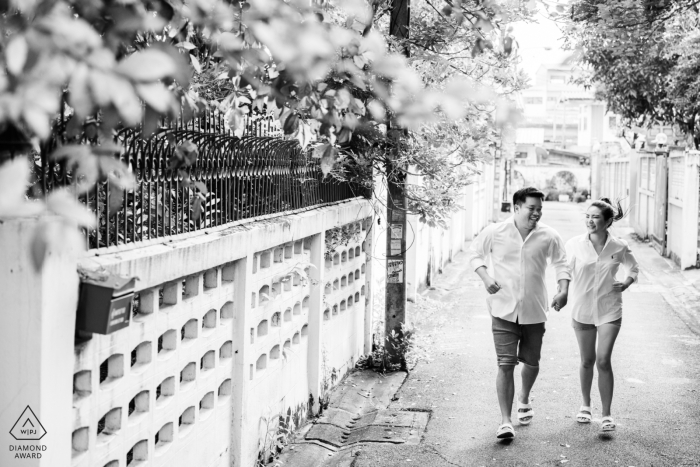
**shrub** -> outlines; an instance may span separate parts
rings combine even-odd
[[[557,190],[552,190],[546,193],[545,201],[559,201],[559,196],[560,192]]]

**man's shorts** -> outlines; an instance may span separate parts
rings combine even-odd
[[[531,366],[539,366],[543,336],[545,332],[545,323],[528,324],[524,325],[515,323],[492,316],[492,329],[498,363],[498,365],[517,365],[519,361]]]

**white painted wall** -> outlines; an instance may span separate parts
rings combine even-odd
[[[78,278],[76,271],[76,258],[81,252],[51,247],[47,252],[42,272],[35,272],[28,257],[38,220],[34,219],[11,220],[3,219],[0,223],[0,317],[3,323],[0,329],[0,411],[0,466],[44,466],[49,467],[69,465],[71,454],[71,428],[73,393],[73,341],[75,321],[73,309],[77,300]],[[28,405],[46,430],[46,434],[40,441],[18,441],[9,434],[10,430]],[[15,452],[9,450],[9,446],[46,446],[39,459],[15,459]]]
[[[361,355],[370,352],[374,313],[381,313],[381,303],[373,313],[374,302],[385,293],[385,222],[380,224],[371,202],[358,199],[306,212],[201,231],[189,236],[114,252],[89,253],[80,260],[81,267],[138,277],[139,311],[128,328],[74,346],[74,328],[78,289],[77,254],[62,257],[51,251],[42,275],[28,269],[29,242],[37,220],[7,221],[0,224],[0,302],[6,325],[0,328],[3,377],[1,423],[10,428],[26,405],[31,405],[49,433],[41,442],[49,446],[42,460],[24,461],[24,465],[102,467],[115,461],[124,466],[128,455],[154,466],[208,466],[253,465],[266,431],[276,428],[277,414],[289,414],[297,422],[307,417],[309,393],[315,402],[356,363]],[[481,172],[463,194],[463,210],[454,213],[446,230],[411,221],[415,232],[407,277],[414,291],[449,261],[475,235],[493,220],[496,191],[493,164],[482,164]],[[325,232],[341,225],[356,230],[357,236],[327,255]],[[294,274],[307,270],[310,281],[295,281]],[[0,465],[11,465],[8,451],[2,450]],[[98,435],[98,423],[107,418],[107,428]]]
[[[297,421],[307,416],[309,393],[318,409],[318,398],[345,374],[365,351],[368,314],[365,307],[370,288],[367,282],[371,267],[363,248],[373,212],[367,200],[355,200],[303,213],[200,232],[190,238],[82,259],[83,266],[136,277],[141,311],[128,327],[108,336],[95,335],[87,342],[74,347],[73,339],[78,285],[75,259],[50,256],[42,276],[28,269],[28,244],[36,221],[4,222],[0,227],[3,316],[8,324],[0,328],[0,344],[3,350],[2,422],[9,427],[29,403],[49,432],[42,442],[49,445],[43,460],[22,465],[101,467],[115,461],[124,466],[129,455],[155,466],[207,466],[254,465],[260,442],[269,428],[276,429],[278,415],[290,412]],[[325,230],[344,225],[356,230],[356,238],[337,249],[338,263],[325,261]],[[325,294],[325,281],[345,276],[345,284]],[[160,337],[172,336],[173,349],[159,349]],[[107,414],[109,428],[98,435],[98,422]],[[295,280],[293,276],[306,269],[312,280]],[[338,313],[324,317],[324,311],[338,306]],[[4,448],[2,465],[12,465]],[[261,322],[267,321],[267,333],[258,332]],[[279,325],[272,326],[276,313],[280,313]],[[132,399],[137,409],[129,414]],[[101,377],[101,366],[109,372]]]

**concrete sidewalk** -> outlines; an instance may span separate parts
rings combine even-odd
[[[418,363],[389,404],[388,411],[430,411],[431,417],[420,444],[358,443],[345,453],[343,463],[320,462],[312,465],[341,465],[386,467],[419,465],[424,467],[443,466],[700,466],[700,444],[697,439],[700,426],[700,337],[691,331],[663,298],[672,295],[667,283],[659,279],[661,266],[648,253],[651,248],[631,241],[631,247],[640,258],[644,271],[638,283],[625,292],[623,325],[613,355],[616,385],[612,411],[618,426],[617,432],[611,437],[598,437],[601,409],[596,377],[592,393],[593,424],[580,426],[574,419],[581,402],[578,375],[579,357],[575,336],[570,324],[570,309],[550,313],[543,348],[540,375],[532,393],[535,416],[531,426],[516,426],[516,439],[510,443],[498,442],[494,435],[500,419],[495,389],[496,361],[483,285],[465,261],[466,254],[458,255],[416,304],[422,311],[418,328],[421,340],[431,358]],[[546,203],[544,221],[558,230],[565,239],[583,232],[581,207],[572,204]],[[547,280],[551,296],[555,282],[551,271]],[[519,387],[519,369],[516,369],[516,392]]]

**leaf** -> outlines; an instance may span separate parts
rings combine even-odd
[[[202,202],[201,198],[197,197],[196,196],[192,203],[193,217],[195,219],[200,219],[202,214]]]
[[[60,189],[54,191],[49,194],[46,200],[47,208],[52,212],[65,219],[76,223],[80,226],[89,227],[94,227],[96,223],[94,214],[86,209],[85,206],[78,202],[73,194],[66,189]]]
[[[289,135],[294,133],[298,130],[300,118],[297,114],[290,113],[284,122],[283,126],[283,130],[285,134]]]
[[[200,192],[204,195],[205,195],[208,193],[208,189],[206,185],[202,182],[200,181],[196,181],[198,182],[194,182],[194,184]]]
[[[108,178],[111,184],[114,184],[123,190],[131,190],[135,185],[135,177],[129,170],[125,163],[112,156],[102,156],[97,158],[100,166],[101,173],[104,177]]]
[[[37,136],[42,139],[46,139],[50,136],[51,130],[49,120],[49,115],[44,111],[35,106],[26,105],[22,110],[22,118],[31,131]]]
[[[160,114],[148,105],[146,105],[142,125],[142,132],[144,138],[148,138],[155,133],[158,128],[160,121]]]
[[[150,82],[169,77],[175,76],[178,72],[176,64],[172,57],[160,50],[151,48],[133,53],[118,63],[115,69],[117,72],[134,81]]]
[[[190,54],[190,58],[191,62],[197,73],[201,73],[202,71],[202,67],[199,61],[194,55]]]
[[[321,144],[315,147],[312,152],[312,157],[318,159],[322,158],[325,153],[327,149],[330,145],[326,143],[327,144]]]
[[[123,209],[124,194],[124,190],[116,184],[110,183],[109,186],[109,202],[107,207],[108,217],[112,217],[114,216]]]
[[[328,145],[328,147],[324,153],[320,163],[321,169],[324,177],[328,175],[332,170],[336,160],[338,153],[337,149],[335,147]]]
[[[186,42],[181,42],[177,44],[176,43],[176,47],[179,47],[187,50],[191,50],[196,48],[197,47],[193,44],[189,42],[185,41]]]
[[[19,157],[0,165],[0,218],[8,217],[29,216],[35,215],[42,211],[44,206],[40,201],[28,202],[25,198],[25,191],[29,184],[30,168],[29,162],[24,157]]]
[[[65,160],[65,165],[69,170],[73,170],[77,181],[79,182],[79,192],[84,192],[90,189],[97,182],[100,172],[97,158],[92,152],[90,146],[73,144],[74,145],[64,145],[55,150],[50,156],[51,159],[60,161]]]
[[[191,141],[187,140],[177,146],[174,152],[175,157],[181,160],[185,167],[191,166],[196,162],[199,152],[198,147]]]
[[[148,105],[158,112],[162,114],[173,108],[173,95],[164,85],[159,82],[153,82],[155,83],[141,84],[137,84],[135,87],[138,94]]]
[[[5,57],[7,70],[12,74],[16,76],[21,74],[27,59],[28,51],[28,45],[24,35],[18,35],[11,39],[5,50]]]
[[[349,143],[352,137],[352,131],[348,128],[342,128],[339,134],[338,135],[337,140],[338,144],[344,144]]]

